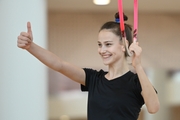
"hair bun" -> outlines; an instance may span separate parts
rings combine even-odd
[[[115,15],[115,19],[119,19],[119,13],[118,11]],[[128,19],[128,18],[123,12],[124,20],[125,21],[129,20]]]

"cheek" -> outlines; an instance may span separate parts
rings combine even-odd
[[[118,45],[116,49],[119,51],[125,51],[125,47],[123,45],[119,45],[119,47]]]
[[[100,55],[100,48],[98,48],[97,51]]]
[[[117,47],[110,50],[115,54],[120,54],[124,53],[124,51],[121,47]]]

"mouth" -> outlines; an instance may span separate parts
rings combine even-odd
[[[107,59],[111,57],[111,55],[101,55],[102,59]]]

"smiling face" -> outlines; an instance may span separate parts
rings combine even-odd
[[[100,31],[98,37],[98,47],[99,45],[98,51],[100,55],[102,58],[104,64],[106,65],[110,65],[114,64],[119,61],[120,61],[121,58],[124,58],[125,55],[124,54],[125,50],[123,46],[120,42],[120,40],[119,36],[115,35],[112,31],[107,29],[104,29]]]

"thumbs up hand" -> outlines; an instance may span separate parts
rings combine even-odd
[[[19,36],[18,37],[17,45],[19,48],[26,49],[26,50],[30,48],[31,46],[32,40],[33,42],[33,37],[31,27],[31,25],[29,21],[27,24],[27,32],[21,32]]]

